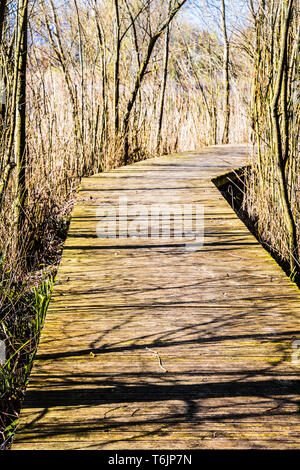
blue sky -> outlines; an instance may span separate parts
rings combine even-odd
[[[190,22],[196,25],[198,25],[207,30],[211,29],[216,30],[220,25],[220,0],[202,0],[189,0],[181,15],[185,17]],[[239,26],[245,26],[245,19],[248,14],[248,9],[246,0],[226,0],[225,2],[227,14],[227,23],[229,32]],[[209,9],[205,7],[206,2],[210,4],[211,8]]]

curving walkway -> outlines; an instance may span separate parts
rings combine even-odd
[[[151,449],[300,448],[299,365],[291,362],[293,340],[300,338],[299,316],[300,306],[298,291],[240,221],[211,181],[216,176],[246,163],[246,146],[218,146],[194,152],[157,158],[84,179],[75,209],[58,276],[22,411],[13,449]],[[114,209],[121,195],[131,211],[138,204],[144,206],[139,213],[145,236],[149,220],[146,209],[158,204],[194,204],[204,205],[205,238],[201,250],[174,238],[96,238],[96,226],[106,221],[96,209],[110,206],[110,236],[114,228]],[[132,233],[138,227],[132,213],[128,218]],[[177,227],[181,218],[178,212],[173,222]]]

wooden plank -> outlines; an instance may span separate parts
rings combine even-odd
[[[14,440],[13,449],[196,449],[265,448],[283,449],[299,447],[300,428],[298,366],[292,362],[293,341],[299,337],[299,291],[249,232],[210,180],[246,163],[247,146],[216,146],[201,151],[157,158],[84,179],[79,193],[54,290],[20,418],[20,425]],[[143,204],[142,219],[149,223],[147,215],[154,204],[202,204],[204,208],[205,245],[197,251],[188,250],[183,240],[141,237],[97,238],[97,207],[116,207],[120,196],[126,197],[129,209]],[[170,224],[176,227],[180,220],[178,212]]]

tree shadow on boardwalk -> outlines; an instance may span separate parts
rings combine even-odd
[[[97,348],[91,344],[91,348],[38,355],[37,375],[26,395],[24,410],[29,409],[32,416],[27,429],[23,429],[19,442],[31,441],[32,432],[41,439],[78,438],[78,447],[81,435],[90,435],[85,441],[85,448],[96,446],[97,437],[101,431],[101,449],[112,444],[117,446],[125,442],[151,438],[167,439],[171,432],[179,432],[182,428],[195,433],[199,432],[199,444],[204,435],[208,435],[212,438],[226,436],[226,426],[233,432],[241,432],[241,427],[254,428],[258,422],[258,433],[264,425],[272,433],[279,425],[289,428],[300,425],[300,403],[299,394],[300,380],[297,371],[285,371],[282,367],[278,370],[279,362],[277,357],[267,365],[235,369],[230,367],[221,371],[213,367],[199,370],[159,373],[146,371],[136,372],[123,372],[121,365],[119,372],[97,372],[97,367],[101,370],[101,359],[95,367],[95,372],[43,375],[43,361],[54,363],[58,360],[76,361],[76,357],[88,357],[91,352],[100,356],[113,353],[121,354],[131,351],[139,351],[148,347],[158,349],[190,344],[216,344],[233,340],[237,342],[252,340],[263,342],[274,342],[274,350],[281,358],[282,363],[286,358],[285,347],[281,344],[291,336],[300,334],[299,330],[285,331],[267,334],[258,333],[234,335],[226,334],[215,337],[211,328],[211,336],[186,339],[186,335],[192,334],[195,326],[175,329],[170,332],[165,332],[153,342],[145,335],[143,344],[122,345],[111,344]],[[68,418],[80,412],[86,418],[82,420],[78,419],[70,422]],[[56,410],[58,419],[47,421],[47,416],[52,410]],[[184,340],[169,338],[176,333],[185,331]],[[256,448],[265,447],[262,441]],[[64,414],[59,419],[61,409]],[[217,430],[219,424],[224,428]],[[102,342],[106,335],[101,335]],[[45,389],[40,385],[45,383]],[[93,433],[96,438],[93,442]]]
[[[244,382],[226,381],[195,384],[179,384],[175,381],[171,384],[158,384],[128,385],[113,379],[108,376],[107,379],[94,381],[97,386],[93,387],[93,380],[89,383],[89,387],[71,390],[58,389],[48,390],[29,390],[27,394],[26,406],[40,408],[41,404],[46,404],[47,408],[57,406],[64,406],[69,407],[87,405],[91,406],[95,405],[127,403],[172,401],[177,400],[183,401],[189,404],[193,399],[206,398],[259,397],[265,398],[276,397],[287,402],[290,396],[297,396],[299,392],[300,379],[291,379],[289,374],[289,380],[280,379],[254,380]],[[192,407],[189,406],[185,416],[189,419],[193,418]],[[71,380],[72,385],[76,386],[76,373]],[[68,383],[62,380],[60,384],[62,388]],[[79,375],[77,385],[82,382]],[[245,372],[249,376],[255,373]],[[231,417],[239,416],[232,413]],[[175,379],[171,376],[167,380]],[[300,398],[296,403],[300,404]]]
[[[112,443],[133,441],[153,436],[165,438],[171,433],[180,430],[182,426],[191,432],[199,430],[199,437],[201,441],[201,430],[213,438],[225,435],[224,430],[215,430],[219,423],[226,427],[227,422],[232,431],[238,431],[241,423],[255,427],[255,423],[262,423],[271,418],[269,423],[270,429],[279,422],[291,427],[298,422],[300,401],[296,398],[299,393],[300,379],[289,376],[280,380],[270,377],[266,379],[256,377],[258,373],[266,374],[267,370],[257,371],[246,370],[237,372],[231,371],[219,374],[220,381],[216,382],[216,372],[212,373],[213,381],[202,382],[204,376],[210,381],[209,374],[182,374],[177,378],[176,374],[129,374],[123,374],[121,381],[116,377],[110,375],[84,374],[74,374],[64,377],[59,375],[51,377],[53,389],[45,391],[41,390],[28,390],[25,408],[29,407],[34,418],[28,429],[28,437],[24,431],[19,442],[25,442],[31,439],[31,434],[36,433],[40,439],[47,439],[71,436],[80,440],[80,436],[89,433],[91,445],[93,447],[93,433],[107,433],[101,443],[102,448]],[[73,423],[68,423],[68,417],[65,421],[40,422],[54,406],[57,411],[62,407],[67,417],[86,409],[87,415],[84,420]],[[100,418],[89,415],[99,406],[107,410]],[[188,381],[192,379],[200,383],[182,384],[182,380]],[[143,407],[152,407],[152,412],[143,413]],[[81,383],[88,381],[89,386],[81,389]],[[168,409],[162,416],[164,403]],[[262,441],[256,448],[265,446]],[[226,375],[230,376],[232,380],[226,381]],[[34,408],[38,408],[38,416],[34,412]],[[145,380],[149,383],[136,383]],[[151,380],[163,383],[151,383]],[[271,367],[268,373],[272,375]],[[156,411],[158,405],[160,413]]]

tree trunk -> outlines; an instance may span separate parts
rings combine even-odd
[[[169,53],[170,39],[170,25],[168,25],[165,36],[165,48],[164,55],[163,76],[160,101],[160,111],[158,125],[156,144],[156,152],[159,153],[160,151],[161,141],[162,135],[161,135],[163,119],[164,111],[165,100],[165,96],[168,74]],[[169,1],[169,14],[171,9],[171,1]]]
[[[3,29],[5,16],[6,4],[6,0],[0,0],[0,46],[2,42],[2,39]]]
[[[5,117],[5,85],[4,80],[1,75],[0,78],[0,113],[1,119],[0,126],[0,130],[2,133],[2,128]],[[6,1],[7,0],[0,0],[0,46],[1,48],[2,41],[3,31],[5,19]]]
[[[116,30],[115,35],[115,42],[116,42],[114,70],[114,126],[115,138],[117,138],[119,131],[120,120],[119,113],[120,84],[120,51],[121,47],[120,20],[119,4],[119,0],[114,0],[115,12],[116,21],[115,26]]]
[[[222,144],[229,144],[229,133],[230,111],[230,93],[229,70],[229,43],[227,31],[226,20],[226,13],[225,0],[221,0],[222,27],[224,46],[223,70],[224,78],[224,128],[222,140]]]
[[[284,145],[288,145],[284,136],[282,139],[280,122],[279,103],[281,94],[285,97],[284,85],[285,75],[285,69],[287,66],[287,58],[288,36],[292,4],[294,0],[285,0],[282,9],[280,48],[280,54],[277,74],[275,80],[274,93],[271,105],[271,112],[276,164],[278,170],[279,190],[281,206],[285,220],[288,233],[290,257],[290,266],[291,276],[293,276],[299,260],[298,254],[297,237],[297,228],[292,211],[285,169]],[[284,103],[283,108],[287,105]],[[285,122],[282,126],[285,127]]]
[[[80,19],[80,15],[77,0],[74,0],[75,7],[77,19],[78,34],[79,50],[80,70],[81,78],[80,82],[81,92],[81,134],[82,138],[81,153],[81,160],[82,158],[81,167],[81,174],[85,174],[87,169],[85,155],[85,147],[84,143],[85,135],[85,122],[84,118],[85,96],[84,63],[83,52],[82,30]]]
[[[19,52],[15,59],[18,65],[16,97],[16,114],[15,137],[14,136],[15,148],[16,180],[16,191],[14,205],[15,246],[19,251],[23,249],[24,238],[25,205],[27,192],[26,177],[26,89],[27,48],[28,5],[28,0],[19,0],[18,9],[18,28],[17,35],[19,47]]]

